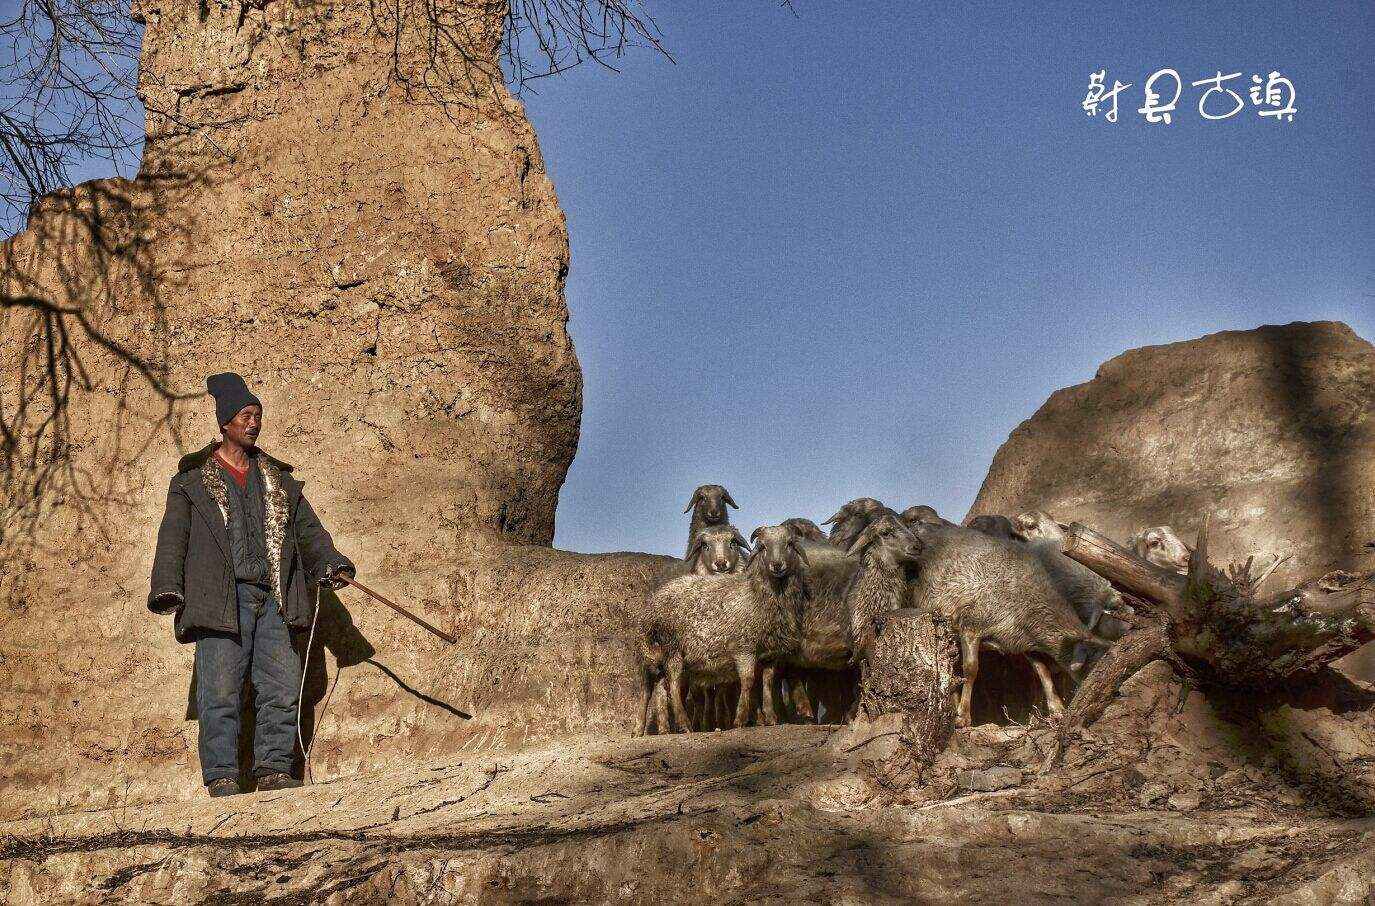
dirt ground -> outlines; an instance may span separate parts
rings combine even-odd
[[[892,715],[851,727],[788,726],[632,739],[581,737],[540,748],[438,761],[427,769],[361,775],[290,791],[67,813],[0,825],[0,888],[9,903],[89,902],[736,903],[1035,902],[1364,904],[1375,891],[1375,757],[1366,688],[1345,687],[1251,711],[1236,702],[1215,702],[1188,688],[1162,663],[1138,673],[1100,722],[1067,745],[1062,759],[1042,772],[1056,730],[1043,721],[961,730],[939,763],[914,785]]]

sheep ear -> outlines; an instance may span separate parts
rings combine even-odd
[[[756,543],[760,534],[762,530],[762,527],[758,527],[754,529],[749,539],[751,544]]]
[[[836,512],[837,513],[822,523],[822,525],[831,525],[837,523],[843,519],[846,513],[845,508],[843,507]]]
[[[692,562],[697,559],[705,543],[704,538],[699,534],[693,543],[688,553],[687,562]]]
[[[700,488],[695,490],[687,506],[683,512],[686,513],[691,511],[699,501],[701,496]]]
[[[728,491],[723,488],[723,499],[730,507],[738,509],[738,504],[733,499]]]
[[[738,529],[732,526],[733,540],[740,547],[747,552],[749,552],[751,548],[750,544],[743,536]]]
[[[871,523],[854,540],[847,551],[847,555],[856,555],[860,552],[875,540],[876,534],[874,527],[877,523]]]
[[[810,567],[810,562],[807,555],[798,542],[795,539],[790,545],[804,566]]]

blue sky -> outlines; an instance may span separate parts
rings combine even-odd
[[[795,3],[797,15],[764,1],[652,5],[676,64],[642,51],[623,60],[619,74],[589,66],[541,83],[524,95],[571,233],[570,325],[587,380],[581,444],[559,504],[556,544],[567,549],[680,551],[686,539],[685,499],[697,483],[723,482],[742,505],[734,520],[747,528],[801,514],[821,521],[846,499],[867,494],[899,507],[924,501],[956,520],[965,514],[1001,441],[1055,389],[1089,379],[1101,362],[1129,348],[1268,323],[1337,318],[1375,340],[1375,136],[1375,4],[1021,4]],[[1260,118],[1247,95],[1251,75],[1276,70],[1293,81],[1299,97],[1293,123]],[[1148,125],[1137,111],[1146,77],[1169,66],[1186,82],[1171,125]],[[1247,104],[1230,120],[1204,121],[1193,82],[1223,72]],[[1091,72],[1107,67],[1107,83],[1128,82],[1115,125],[1081,109]]]
[[[772,0],[678,3],[650,2],[676,64],[643,50],[621,60],[619,74],[591,65],[539,82],[524,96],[569,225],[573,253],[566,297],[586,383],[581,445],[561,497],[555,542],[566,549],[682,552],[687,496],[698,483],[723,482],[742,505],[734,520],[747,529],[799,514],[821,521],[848,498],[873,495],[896,507],[927,502],[954,519],[964,516],[1001,441],[1055,389],[1089,379],[1101,362],[1129,348],[1266,323],[1338,318],[1375,340],[1375,64],[1375,3],[940,4],[795,1],[796,16]],[[1293,123],[1260,118],[1246,95],[1253,72],[1291,78],[1299,94]],[[1137,112],[1147,76],[1169,66],[1186,82],[1171,125],[1147,125]],[[1243,73],[1231,82],[1248,106],[1230,120],[1203,121],[1191,82],[1219,73]],[[1126,81],[1115,125],[1080,109],[1091,73],[1107,67],[1107,82]],[[91,160],[76,176],[104,176],[110,163]]]

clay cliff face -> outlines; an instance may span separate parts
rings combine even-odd
[[[1082,521],[1121,542],[1143,527],[1169,523],[1191,544],[1205,512],[1214,514],[1209,548],[1220,562],[1274,553],[1289,558],[1268,582],[1271,590],[1336,568],[1375,570],[1375,380],[1375,347],[1340,323],[1296,323],[1241,332],[1224,332],[1189,341],[1128,351],[1104,364],[1092,381],[1054,393],[1031,418],[1019,425],[997,453],[970,515],[1044,509],[1063,521]]]
[[[15,303],[0,309],[0,414],[16,438],[5,477],[0,586],[0,774],[26,797],[4,796],[4,812],[196,792],[195,724],[186,720],[191,654],[145,606],[153,542],[176,459],[217,436],[203,376],[223,369],[241,372],[265,403],[264,449],[296,466],[310,500],[365,578],[442,626],[471,627],[483,605],[457,551],[472,537],[548,544],[560,485],[577,446],[582,377],[565,325],[566,228],[532,130],[494,72],[503,4],[456,4],[428,19],[420,6],[274,0],[137,0],[133,12],[146,23],[141,88],[149,103],[149,140],[137,179],[95,181],[40,202],[26,230],[4,244],[3,291]],[[327,598],[321,632],[330,651],[327,687],[317,646],[307,696],[317,710],[329,694],[317,751],[338,771],[410,758],[475,736],[458,712],[473,698],[456,650],[346,591],[348,610]]]

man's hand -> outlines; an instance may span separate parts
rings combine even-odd
[[[337,590],[343,587],[347,584],[341,577],[346,576],[353,578],[353,571],[345,567],[336,567],[320,579],[320,584],[333,590]]]

